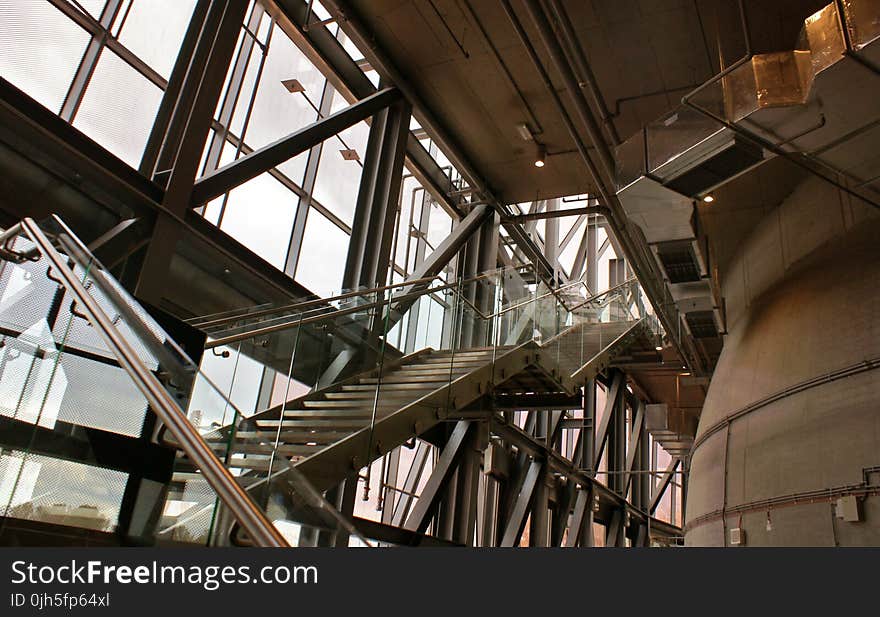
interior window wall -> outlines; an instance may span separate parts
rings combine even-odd
[[[138,166],[169,75],[194,8],[195,0],[105,0],[85,2],[36,0],[0,0],[0,30],[4,43],[0,51],[0,75],[132,166]]]

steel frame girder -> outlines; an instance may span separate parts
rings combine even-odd
[[[532,460],[524,477],[518,489],[511,514],[506,522],[500,545],[502,547],[511,547],[517,545],[520,539],[526,519],[538,481],[543,479],[542,471],[544,464],[541,460]]]
[[[662,476],[659,484],[656,488],[651,500],[648,512],[652,514],[657,508],[675,474],[676,470],[680,464],[680,459],[676,458],[670,462]]]
[[[343,289],[369,288],[387,283],[387,273],[393,262],[391,253],[394,235],[394,228],[402,179],[404,155],[403,148],[408,130],[410,115],[410,106],[406,101],[401,100],[374,110],[359,187],[342,285]]]
[[[392,509],[387,507],[387,497],[385,502],[386,511],[390,512],[390,520],[386,521],[384,513],[382,523],[389,522],[394,526],[401,527],[406,519],[414,499],[413,495],[419,483],[429,456],[431,452],[431,446],[426,442],[419,440],[416,447],[416,451],[413,457],[413,461],[407,473],[403,487]]]
[[[642,434],[644,429],[645,411],[645,403],[639,400],[636,406],[636,414],[634,419],[629,442],[629,450],[627,453],[624,479],[623,484],[623,494],[626,494],[633,477],[633,468],[636,461],[636,456],[642,446]]]
[[[611,520],[606,529],[606,547],[620,547],[625,544],[624,537],[625,537],[624,520],[625,513],[622,509],[618,508],[613,511]]]
[[[485,205],[476,205],[469,214],[459,221],[452,231],[435,249],[406,279],[414,281],[436,276],[458,253],[492,213],[492,209]],[[392,312],[389,318],[389,328],[398,322],[410,306],[419,299],[414,297],[394,303]],[[430,283],[423,282],[400,288],[399,295],[404,296],[427,288]]]
[[[468,436],[475,430],[475,424],[471,421],[461,420],[456,425],[434,468],[430,477],[419,498],[403,526],[404,529],[420,534],[424,533],[437,506],[444,490],[455,473],[457,464],[463,454],[464,447],[468,440]]]
[[[227,0],[211,4],[194,55],[202,54],[209,48],[206,63],[190,62],[169,126],[169,134],[175,126],[180,131],[178,140],[169,140],[167,135],[160,161],[167,160],[170,172],[160,211],[153,230],[153,237],[160,237],[163,241],[149,243],[141,265],[135,291],[137,297],[157,305],[161,303],[165,290],[165,280],[181,235],[170,217],[182,217],[189,208],[198,167],[213,120],[213,116],[236,45],[248,4],[247,0]]]
[[[589,488],[581,488],[577,490],[577,495],[574,508],[568,522],[568,534],[565,538],[564,542],[560,541],[557,545],[561,545],[567,547],[576,547],[584,534],[592,534],[591,525],[586,527],[585,522],[591,522],[592,490]]]
[[[330,115],[207,174],[196,182],[192,190],[191,206],[197,207],[292,158],[308,150],[317,143],[323,141],[356,124],[397,102],[401,96],[395,88],[386,88],[348,107]]]
[[[617,411],[617,399],[623,386],[624,379],[622,372],[615,372],[611,385],[606,393],[606,399],[603,413],[603,417],[596,435],[595,450],[593,462],[593,470],[597,470],[608,440],[609,432],[613,417]]]

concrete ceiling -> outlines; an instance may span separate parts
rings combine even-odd
[[[497,0],[346,0],[337,2],[359,18],[373,34],[373,44],[387,55],[416,91],[498,197],[508,203],[596,191],[557,110]],[[595,75],[601,93],[621,140],[678,105],[682,95],[718,71],[720,53],[728,63],[741,56],[744,48],[736,1],[720,0],[563,0],[563,4]],[[828,0],[747,0],[746,6],[755,52],[794,48],[803,18],[825,4]],[[571,103],[520,0],[510,0],[566,105]],[[543,169],[534,168],[535,145],[520,138],[516,126],[526,122],[551,155]]]
[[[376,43],[387,53],[451,134],[455,136],[469,159],[501,199],[509,203],[595,191],[558,112],[498,2],[482,0],[355,0],[348,2],[374,34]],[[674,105],[684,90],[709,77],[713,71],[693,0],[623,0],[615,3],[571,1],[564,3],[590,62],[619,133],[624,138]],[[535,145],[520,138],[516,126],[526,122],[551,154],[544,169],[534,168]],[[514,6],[547,67],[550,61],[523,9],[516,1]],[[567,96],[556,73],[548,71],[567,105]]]

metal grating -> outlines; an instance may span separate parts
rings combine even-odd
[[[693,311],[685,314],[685,318],[687,322],[689,330],[694,338],[714,338],[718,336],[718,331],[715,322],[713,310],[707,311]]]
[[[738,175],[763,160],[761,149],[740,139],[735,139],[731,146],[721,151],[699,165],[689,170],[670,181],[663,183],[669,188],[683,195],[697,197],[704,192]]]
[[[668,278],[671,283],[695,282],[701,280],[701,272],[690,242],[674,242],[657,245],[657,256],[663,266]]]

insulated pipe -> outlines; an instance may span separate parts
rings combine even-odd
[[[697,371],[694,360],[686,353],[678,336],[679,329],[666,312],[666,307],[672,300],[666,301],[668,293],[655,272],[656,266],[632,237],[627,228],[627,218],[615,192],[609,191],[596,165],[589,156],[578,132],[521,24],[508,0],[502,0],[502,6],[562,117],[580,155],[596,183],[604,204],[610,209],[607,218],[614,234],[618,239],[651,300],[670,339],[679,354],[692,370]],[[607,145],[602,138],[598,125],[580,92],[575,79],[547,20],[536,0],[524,0],[544,44],[550,53],[556,69],[562,76],[580,118],[587,127],[594,146],[610,178],[615,176],[614,160]]]
[[[553,13],[560,30],[560,34],[570,51],[573,62],[576,66],[581,80],[578,84],[587,89],[593,100],[595,107],[599,112],[600,116],[612,143],[618,145],[621,141],[606,104],[598,87],[595,77],[570,20],[559,0],[547,0],[547,4]]]

